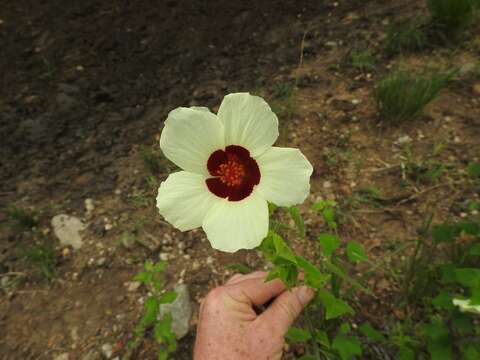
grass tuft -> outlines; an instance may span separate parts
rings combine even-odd
[[[374,95],[381,118],[392,122],[396,122],[415,118],[421,114],[425,106],[435,99],[440,92],[448,83],[456,73],[456,69],[446,72],[425,72],[421,74],[416,74],[409,71],[397,70],[376,84]]]
[[[472,24],[475,16],[475,11],[480,2],[477,0],[428,0],[427,5],[431,15],[432,24],[437,31],[450,38],[457,36],[462,31]]]
[[[7,224],[12,228],[19,231],[30,231],[34,228],[38,226],[38,221],[34,213],[31,213],[23,209],[13,206],[9,207],[6,212],[7,218]]]
[[[55,276],[56,272],[56,258],[55,251],[49,246],[40,244],[30,247],[25,250],[24,258],[27,264],[36,269],[45,280],[51,280]]]
[[[351,54],[351,60],[352,66],[358,69],[363,72],[367,71],[371,71],[375,69],[375,58],[371,52],[369,52],[371,51],[367,49],[365,50],[353,50]]]
[[[386,40],[385,50],[388,55],[393,55],[405,53],[409,53],[423,50],[427,45],[427,36],[425,32],[421,27],[421,24],[417,21],[407,21],[389,27]]]

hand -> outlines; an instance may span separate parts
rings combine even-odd
[[[314,295],[314,291],[306,287],[301,287],[288,291],[279,279],[265,282],[266,272],[255,272],[247,275],[235,275],[224,285],[213,289],[206,297],[201,305],[194,354],[194,360],[266,360],[281,359],[284,343],[284,337],[288,329],[299,315],[303,308],[310,302]],[[273,301],[262,314],[257,315],[253,307],[263,305],[273,299]]]

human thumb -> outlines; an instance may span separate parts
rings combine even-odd
[[[281,332],[281,336],[285,335],[289,328],[300,314],[303,309],[314,297],[314,292],[310,287],[302,286],[293,289],[290,291],[285,291],[275,299],[265,312],[261,314],[258,320],[261,320],[274,325],[274,328]]]

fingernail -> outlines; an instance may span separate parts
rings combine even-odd
[[[297,295],[299,300],[304,306],[310,302],[314,296],[314,291],[310,288],[306,286],[301,286],[298,290]]]

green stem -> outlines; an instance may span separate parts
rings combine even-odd
[[[313,325],[312,320],[310,315],[310,311],[311,307],[309,305],[305,310],[305,314],[307,321],[307,325],[310,333],[312,337],[313,348],[315,356],[316,359],[321,360],[320,354],[320,350],[317,342],[315,338],[315,329]]]

